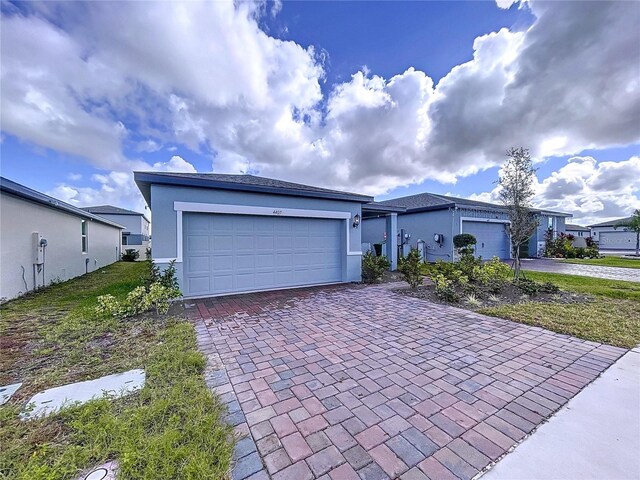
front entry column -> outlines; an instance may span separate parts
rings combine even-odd
[[[390,263],[390,270],[394,272],[397,268],[398,237],[397,220],[397,213],[390,213],[386,215],[386,255]]]

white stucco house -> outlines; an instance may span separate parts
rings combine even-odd
[[[131,210],[109,205],[82,207],[82,209],[123,226],[122,237],[122,250],[133,249],[138,250],[141,260],[145,258],[146,249],[150,246],[150,221],[144,214]]]
[[[122,225],[98,216],[2,177],[0,178],[0,300],[12,299],[32,290],[48,285],[53,281],[64,281],[95,270],[120,259]]]
[[[635,232],[629,230],[625,227],[620,225],[631,220],[633,217],[624,217],[592,225],[589,226],[593,239],[598,243],[600,250],[635,250],[636,240],[636,236]]]

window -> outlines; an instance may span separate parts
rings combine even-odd
[[[87,253],[88,251],[88,246],[87,225],[87,221],[82,219],[81,224],[81,243],[82,253]]]
[[[553,217],[548,217],[548,229],[553,229]]]
[[[124,234],[122,236],[122,245],[126,246],[127,244],[128,246],[128,235]]]

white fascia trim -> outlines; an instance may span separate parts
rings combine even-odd
[[[178,258],[152,258],[153,261],[157,263],[168,263],[172,261],[176,261],[178,264],[177,259]]]
[[[225,204],[215,204],[191,202],[180,202],[176,201],[174,204],[174,211],[180,211],[210,213],[251,215],[272,216],[312,218],[351,219],[351,212],[300,209],[237,205]]]

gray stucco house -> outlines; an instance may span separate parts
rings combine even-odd
[[[395,238],[397,208],[372,204],[373,197],[248,175],[180,173],[134,172],[134,178],[153,215],[153,260],[162,267],[174,259],[181,288],[186,297],[208,296],[361,280],[361,218],[365,212],[386,216],[385,225],[390,237]],[[395,260],[395,246],[389,249],[390,257]]]
[[[39,287],[48,285],[53,281],[63,281],[97,269],[119,260],[121,248],[121,225],[4,178],[0,176],[0,298],[6,301]]]
[[[633,218],[631,217],[624,217],[592,225],[589,226],[593,239],[598,243],[600,250],[635,250],[636,240],[636,236],[635,232],[630,231],[625,227],[619,225],[629,221]]]
[[[486,259],[496,256],[502,259],[511,259],[510,242],[506,227],[508,223],[508,214],[503,206],[484,202],[428,193],[413,195],[379,202],[380,205],[402,207],[406,211],[398,213],[397,228],[404,237],[402,249],[404,254],[408,253],[409,247],[418,248],[426,261],[433,262],[439,259],[446,261],[454,260],[455,251],[452,238],[461,233],[471,233],[477,238],[476,255]],[[565,231],[565,219],[572,215],[536,209],[534,212],[538,218],[539,224],[524,253],[529,256],[537,256],[544,247],[545,232],[551,227],[555,235]],[[386,241],[384,224],[385,220],[374,214],[365,214],[362,230],[362,241],[367,244],[374,244]]]
[[[130,249],[139,249],[140,257],[144,259],[145,250],[149,246],[150,234],[150,222],[144,214],[134,211],[109,205],[103,205],[99,206],[83,207],[82,209],[89,212],[124,226],[122,233],[122,242],[123,250]]]

